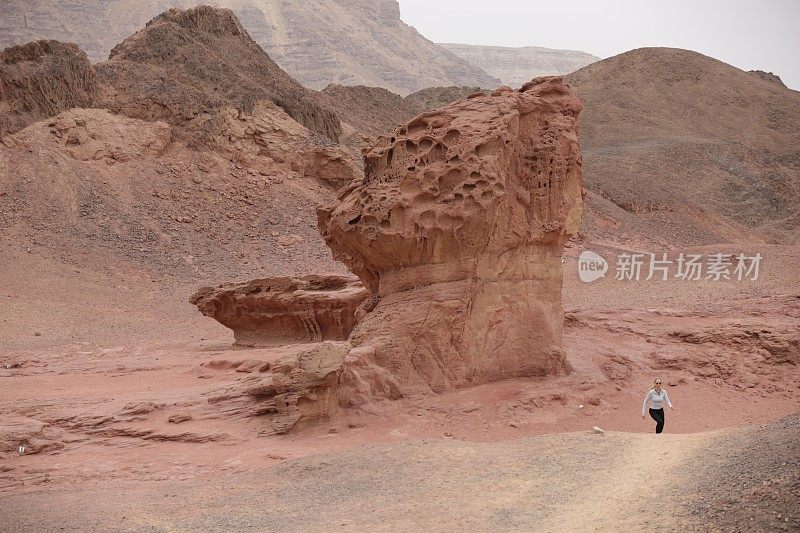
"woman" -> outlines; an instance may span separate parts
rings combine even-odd
[[[665,421],[663,405],[665,400],[670,409],[674,408],[666,392],[667,391],[661,388],[662,378],[656,378],[654,382],[654,387],[647,394],[644,400],[642,408],[642,418],[645,418],[645,412],[649,402],[649,414],[656,422],[656,433],[662,433]]]

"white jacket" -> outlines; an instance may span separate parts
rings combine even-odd
[[[652,409],[659,409],[663,408],[663,404],[666,400],[668,406],[671,408],[673,407],[665,389],[662,388],[659,394],[654,388],[648,392],[644,400],[642,408],[642,415],[645,415],[649,402],[649,407]]]

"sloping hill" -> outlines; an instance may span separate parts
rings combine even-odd
[[[403,121],[417,113],[417,108],[398,95],[382,88],[359,85],[355,86],[347,86],[331,84],[320,92],[321,99],[328,108],[334,111],[344,124],[346,135],[359,145],[365,145],[371,143],[370,139],[394,129]]]
[[[357,86],[347,86],[331,84],[320,92],[321,101],[340,118],[346,131],[345,141],[360,147],[370,146],[378,136],[389,134],[404,122],[422,112],[440,107],[483,90],[477,87],[454,86],[444,87],[430,87],[402,97],[385,89],[375,87]]]
[[[690,245],[743,241],[798,242],[800,221],[800,94],[701,54],[680,49],[648,48],[635,50],[592,64],[565,78],[584,100],[580,131],[584,161],[584,182],[591,193],[588,202],[590,215],[584,223],[585,231],[610,238],[641,235],[658,242]]]
[[[52,116],[61,111],[74,107],[90,107],[96,99],[98,90],[95,73],[85,53],[73,44],[62,43],[57,41],[36,41],[23,45],[10,47],[0,52],[0,135],[16,131],[41,118]]]
[[[106,59],[112,47],[157,15],[171,7],[187,8],[203,4],[232,9],[253,38],[283,69],[305,86],[319,90],[331,83],[382,87],[403,95],[431,86],[446,85],[477,85],[490,88],[499,85],[499,80],[425,38],[401,20],[397,0],[297,0],[290,2],[278,0],[109,0],[102,2],[62,2],[55,0],[4,0],[0,20],[0,48],[44,38],[77,43],[95,62]]]

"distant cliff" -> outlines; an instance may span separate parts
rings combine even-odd
[[[535,77],[545,75],[559,75],[571,73],[601,59],[585,52],[570,50],[559,50],[533,46],[516,48],[445,43],[439,44],[471,64],[482,69],[491,75],[501,80],[503,84],[516,88],[521,87],[525,83]]]
[[[53,39],[76,43],[94,61],[106,60],[112,48],[147,22],[170,7],[187,8],[204,3],[232,9],[254,40],[288,73],[307,87],[321,89],[330,83],[375,86],[403,95],[431,86],[467,85],[491,88],[499,85],[499,80],[428,40],[401,20],[397,0],[294,0],[290,2],[279,0],[115,0],[62,2],[58,0],[3,0],[0,9],[0,48],[41,39]]]

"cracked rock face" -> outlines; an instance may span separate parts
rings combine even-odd
[[[313,342],[327,340],[346,340],[356,323],[356,311],[369,295],[368,291],[355,276],[325,276],[311,275],[299,278],[285,277],[258,279],[242,283],[227,283],[214,288],[206,287],[197,291],[190,300],[205,315],[215,319],[233,331],[237,344],[245,346],[269,346],[294,341]]]
[[[582,205],[581,159],[577,135],[577,119],[582,103],[558,77],[537,78],[516,91],[504,87],[489,95],[478,95],[416,117],[391,137],[382,139],[365,154],[365,178],[341,190],[336,201],[318,211],[320,230],[337,259],[347,264],[379,299],[376,307],[359,323],[349,339],[355,350],[348,356],[341,386],[353,393],[352,402],[413,392],[441,391],[513,377],[555,375],[567,371],[562,345],[561,257],[565,241],[578,230]]]

